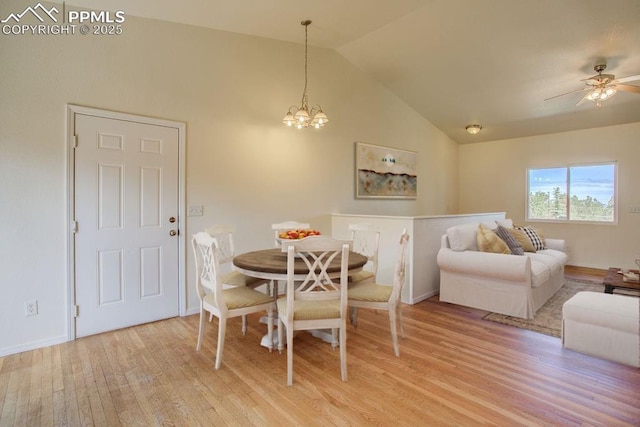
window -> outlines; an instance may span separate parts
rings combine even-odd
[[[527,214],[527,220],[562,221],[580,221],[613,223],[616,219],[616,163],[607,163],[605,164],[575,165],[564,167],[528,169]]]

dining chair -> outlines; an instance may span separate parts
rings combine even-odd
[[[275,309],[275,303],[272,297],[246,286],[239,286],[223,289],[223,282],[217,255],[219,251],[217,240],[206,232],[200,232],[193,235],[192,240],[196,271],[196,282],[197,292],[200,302],[200,315],[198,337],[196,350],[200,352],[204,330],[206,311],[218,318],[219,322],[215,369],[219,369],[222,359],[227,319],[263,311],[267,312],[268,322],[267,320],[269,351],[273,349],[273,313]],[[247,331],[243,330],[243,336]]]
[[[358,308],[368,308],[378,310],[386,310],[389,314],[391,334],[395,354],[398,358],[400,354],[398,343],[396,319],[400,327],[401,336],[404,338],[404,329],[402,320],[401,301],[401,294],[405,279],[405,260],[408,240],[409,236],[405,228],[400,237],[398,253],[394,269],[393,285],[384,285],[373,282],[362,282],[358,284],[350,284],[348,292],[348,304],[351,309],[351,323],[357,328],[357,312]]]
[[[282,231],[290,230],[307,229],[311,228],[309,223],[303,223],[295,221],[286,221],[281,223],[272,224],[272,230],[274,230],[274,243],[276,248],[280,248],[279,237],[279,233]]]
[[[282,353],[284,344],[283,335],[286,329],[287,359],[287,385],[291,386],[293,382],[293,337],[296,330],[332,329],[332,348],[338,347],[338,336],[340,350],[341,376],[343,381],[347,381],[346,346],[347,330],[347,283],[349,243],[326,236],[313,236],[286,246],[283,250],[287,251],[287,273],[286,296],[277,299],[278,319],[278,349]],[[339,278],[333,280],[328,272],[328,267],[335,259],[340,261]],[[295,259],[303,260],[307,273],[301,273],[305,278],[296,277]]]
[[[235,255],[234,239],[233,236],[235,230],[232,226],[226,225],[216,225],[206,229],[206,232],[216,239],[218,244],[217,249],[217,255],[219,264],[224,272],[222,278],[225,285],[236,286],[247,286],[256,287],[270,282],[265,279],[261,279],[245,275],[232,269],[232,262]]]
[[[215,225],[206,229],[206,232],[216,239],[217,243],[217,257],[222,273],[221,279],[223,283],[223,288],[231,286],[249,286],[254,289],[262,285],[266,285],[266,293],[271,293],[271,281],[248,276],[234,270],[232,264],[235,253],[234,240],[233,235],[235,231],[234,227],[227,225]],[[243,333],[246,333],[247,327],[247,317],[242,315],[242,327]],[[209,321],[212,321],[213,314],[210,314]]]
[[[349,274],[350,287],[358,283],[371,282],[375,283],[378,267],[378,253],[380,234],[379,230],[367,224],[360,223],[358,224],[350,224],[348,228],[351,232],[351,237],[353,249],[352,250],[367,257],[368,261],[364,268],[357,272]]]

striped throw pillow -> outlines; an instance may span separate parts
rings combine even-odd
[[[509,232],[505,227],[499,225],[495,231],[498,236],[505,242],[511,251],[512,254],[521,256],[525,254],[522,246],[520,244]]]

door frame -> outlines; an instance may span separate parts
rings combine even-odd
[[[76,340],[75,320],[76,316],[76,301],[75,288],[76,282],[75,235],[75,147],[76,143],[75,132],[75,126],[76,116],[80,114],[99,117],[174,128],[178,130],[178,180],[178,281],[178,307],[180,316],[185,316],[187,312],[186,273],[185,267],[186,259],[186,169],[186,123],[170,120],[94,108],[71,104],[67,104],[66,113],[67,117],[66,130],[67,152],[67,160],[66,164],[67,176],[66,248],[67,266],[67,305],[66,309],[67,317],[67,341]]]

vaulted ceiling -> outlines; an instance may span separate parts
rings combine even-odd
[[[309,45],[334,49],[359,68],[374,78],[458,143],[471,143],[559,132],[640,121],[640,94],[619,92],[599,108],[591,101],[576,106],[586,92],[577,92],[546,101],[550,97],[583,88],[585,83],[580,81],[596,74],[592,68],[599,63],[607,63],[606,73],[620,78],[640,74],[640,0],[332,0],[314,1],[256,0],[108,0],[72,0],[65,3],[101,10],[124,10],[127,14],[183,23],[298,43],[304,43],[304,33],[300,25],[302,19],[314,20],[309,32]],[[483,131],[473,136],[465,133],[465,126],[473,123],[483,125]],[[640,86],[640,80],[627,83]]]

